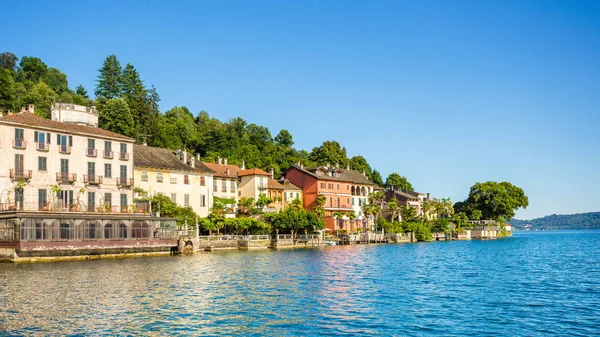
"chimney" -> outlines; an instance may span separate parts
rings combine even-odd
[[[192,155],[190,159],[190,164],[192,168],[195,168],[195,159]]]
[[[184,163],[187,163],[187,151],[185,150],[183,150],[183,159],[182,159]]]
[[[20,114],[25,113],[23,112],[27,112],[26,111],[25,107],[21,107],[21,109],[19,113]]]
[[[346,167],[346,170],[350,170],[350,166],[348,164]]]
[[[12,115],[13,114],[13,110],[9,109],[7,111],[7,115]]]
[[[196,160],[199,161],[200,161],[200,154],[197,154],[196,156]]]
[[[228,159],[226,158],[224,158],[224,164],[227,165],[228,163]]]
[[[222,164],[222,160],[221,157],[218,157],[218,164]]]
[[[271,179],[274,179],[274,169],[272,166],[270,169],[270,175]]]
[[[362,172],[363,177],[364,176],[366,175],[366,174],[364,170]]]
[[[226,168],[226,172],[225,170],[226,175],[230,175],[230,169],[228,168]]]
[[[28,107],[28,112],[33,114],[34,112],[34,106],[33,104],[29,104]]]
[[[430,198],[430,193],[427,193],[427,199],[429,202]]]
[[[242,161],[241,170],[245,170],[245,160]]]
[[[390,187],[391,192],[392,191],[394,191],[394,187],[392,184]]]

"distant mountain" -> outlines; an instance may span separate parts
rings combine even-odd
[[[512,219],[510,222],[516,230],[523,230],[528,227],[532,230],[540,230],[544,229],[546,230],[569,229],[600,229],[600,212],[592,212],[587,213],[564,215],[559,215],[555,214],[530,220],[524,220]]]

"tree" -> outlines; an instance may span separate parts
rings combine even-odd
[[[0,53],[0,67],[1,69],[8,70],[12,72],[15,72],[18,59],[18,58],[15,54],[8,52],[2,52],[4,53]]]
[[[8,110],[9,109],[15,108],[15,102],[16,98],[15,89],[15,85],[13,77],[10,70],[4,69],[0,69],[0,111],[4,109]]]
[[[287,130],[286,129],[282,129],[277,135],[275,138],[275,144],[285,147],[292,147],[294,143],[291,133]]]
[[[399,206],[396,199],[394,198],[390,198],[388,201],[388,209],[390,213],[392,221],[397,220],[398,210],[399,212]]]
[[[120,97],[122,86],[122,67],[115,54],[112,54],[107,57],[104,62],[102,68],[99,69],[99,74],[97,78],[97,83],[95,91],[95,95],[99,98],[112,99]]]
[[[87,91],[81,84],[77,86],[75,92],[76,94],[82,96],[84,98],[89,98]]]
[[[42,79],[53,91],[59,95],[65,92],[69,91],[68,83],[66,74],[62,73],[59,69],[53,68],[48,68],[46,73],[43,79]]]
[[[476,210],[480,210],[482,218],[493,220],[507,220],[513,218],[517,209],[528,207],[528,199],[523,190],[519,187],[515,186],[508,182],[497,182],[489,181],[484,183],[477,183],[471,187],[469,195],[461,208],[466,210],[471,213]]]
[[[125,99],[130,109],[132,116],[134,117],[136,141],[141,144],[151,130],[150,126],[152,117],[151,108],[148,99],[148,91],[145,87],[141,79],[138,71],[128,62],[123,71],[121,78],[121,97]],[[193,124],[193,116],[191,120]]]
[[[373,170],[371,174],[371,181],[381,187],[384,187],[384,183],[380,173],[376,170]]]
[[[480,210],[476,209],[472,211],[471,210],[470,219],[475,221],[480,220],[482,216],[482,212]]]
[[[30,81],[34,83],[37,83],[47,75],[48,69],[47,65],[40,59],[36,57],[29,57],[25,56],[20,59],[18,74],[18,80],[23,81]]]
[[[351,169],[360,172],[365,172],[367,176],[371,176],[371,171],[372,171],[371,167],[363,156],[353,156],[349,161],[349,165]]]
[[[50,111],[52,102],[56,100],[57,96],[55,92],[47,85],[43,82],[39,82],[31,87],[22,100],[20,105],[25,106],[29,104],[35,104],[35,114],[41,117],[46,118],[50,118]]]
[[[407,178],[402,176],[395,172],[387,176],[385,183],[385,187],[389,188],[393,186],[395,188],[407,191],[412,191],[414,190],[412,185],[407,179]]]
[[[260,193],[255,203],[256,207],[261,208],[261,209],[269,205],[274,202],[273,201],[272,199],[267,197],[264,193]]]
[[[324,206],[327,200],[325,196],[321,194],[318,194],[315,200],[315,205],[313,208],[313,212],[319,217],[323,219],[325,215],[325,211]]]
[[[338,164],[344,167],[350,162],[347,157],[346,148],[342,147],[337,141],[326,141],[319,147],[314,147],[309,156],[309,160],[313,162],[318,165],[325,165],[329,164],[333,165]]]
[[[116,99],[111,99],[103,103],[99,111],[99,126],[104,129],[124,135],[129,137],[133,136],[134,128],[134,122],[131,113],[127,104],[123,99],[118,98]]]
[[[417,212],[416,208],[410,206],[406,206],[402,205],[404,206],[400,206],[400,212],[402,219],[403,222],[411,222],[416,220],[417,216]]]

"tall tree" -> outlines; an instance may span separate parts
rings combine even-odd
[[[350,169],[360,172],[365,172],[367,176],[371,177],[371,172],[372,170],[366,159],[362,156],[358,155],[360,156],[355,156],[350,159],[349,162]]]
[[[126,101],[129,107],[135,123],[136,142],[141,143],[149,133],[152,116],[148,99],[148,92],[143,83],[137,70],[128,62],[123,71],[121,87],[121,95]]]
[[[108,99],[112,99],[120,97],[122,86],[122,68],[120,63],[115,54],[112,54],[107,57],[104,62],[102,68],[99,69],[99,74],[97,78],[97,83],[95,91],[94,91],[97,98]]]
[[[372,174],[371,175],[371,181],[381,187],[385,186],[384,185],[384,183],[380,173],[376,170],[373,170]]]
[[[18,59],[18,58],[15,54],[8,52],[2,52],[4,53],[0,53],[0,68],[2,69],[9,70],[13,72],[15,72]]]
[[[278,145],[285,147],[292,147],[294,143],[293,138],[291,134],[288,130],[284,129],[282,129],[277,135],[275,138],[275,143]]]
[[[87,91],[81,84],[77,86],[75,92],[76,94],[84,98],[89,98]]]
[[[346,148],[341,146],[337,141],[326,141],[319,147],[314,147],[309,156],[309,160],[313,162],[318,165],[325,165],[329,164],[333,165],[338,164],[344,167],[349,163],[347,156]]]
[[[67,78],[66,74],[62,73],[59,69],[53,68],[48,68],[47,72],[42,80],[56,93],[59,95],[64,92],[69,90]]]
[[[16,98],[15,89],[15,85],[13,77],[10,70],[6,69],[0,69],[0,111],[5,110],[11,109],[15,108],[15,102]]]
[[[18,74],[18,80],[23,81],[30,81],[34,83],[38,82],[46,76],[48,69],[47,65],[40,59],[36,57],[29,57],[25,56],[20,59]]]
[[[43,82],[39,82],[33,86],[26,94],[20,103],[21,103],[21,106],[25,106],[29,104],[35,104],[35,114],[41,117],[46,118],[50,118],[51,106],[52,102],[57,100],[58,96],[48,85]]]
[[[134,128],[134,123],[133,118],[125,100],[118,98],[116,99],[111,99],[102,104],[99,113],[99,126],[104,129],[124,135],[129,137],[133,136]]]
[[[397,173],[394,172],[389,175],[388,176],[385,182],[385,187],[389,188],[392,186],[398,189],[412,191],[414,190],[412,185],[407,179],[407,178],[402,176]]]
[[[467,210],[471,215],[475,210],[479,210],[483,219],[499,220],[503,219],[508,220],[514,217],[516,209],[528,207],[528,198],[522,189],[507,182],[497,182],[489,181],[484,183],[477,183],[472,186],[468,197],[461,207],[461,211]]]

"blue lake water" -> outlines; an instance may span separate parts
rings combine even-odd
[[[216,252],[170,257],[34,264],[0,264],[0,335],[233,335],[256,336],[360,335],[421,336],[442,335],[473,336],[600,335],[600,231],[557,231],[516,234],[510,238],[493,241],[444,242],[342,246],[314,249]]]

